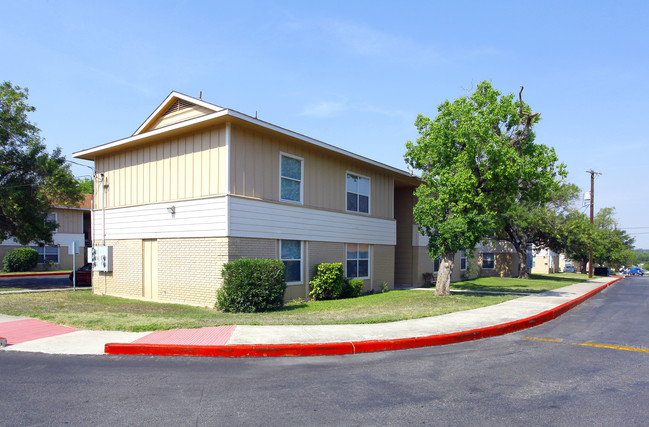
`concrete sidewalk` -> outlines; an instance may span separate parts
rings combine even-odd
[[[232,325],[215,327],[137,333],[123,332],[77,330],[32,319],[0,315],[0,338],[6,338],[5,351],[26,351],[59,354],[129,354],[217,356],[232,357],[346,354],[373,351],[392,350],[444,344],[499,335],[534,326],[555,318],[620,279],[615,277],[604,277],[535,295],[526,296],[491,306],[433,317],[378,324],[275,326]]]

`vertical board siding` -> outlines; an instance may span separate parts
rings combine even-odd
[[[392,218],[394,190],[392,176],[388,173],[354,160],[331,154],[316,148],[294,142],[288,138],[270,137],[264,133],[256,133],[240,127],[232,127],[232,168],[230,169],[232,185],[232,194],[272,201],[279,201],[279,172],[280,152],[304,158],[304,174],[303,178],[304,194],[303,205],[311,207],[341,211],[346,211],[346,171],[369,177],[371,181],[370,209],[371,217]]]
[[[225,194],[227,185],[225,145],[225,127],[221,126],[151,144],[98,158],[96,162],[97,171],[105,174],[108,186],[106,193],[106,208],[122,207],[169,201],[191,199]],[[101,189],[97,186],[98,200],[101,196]]]

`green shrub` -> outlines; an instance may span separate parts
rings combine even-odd
[[[241,259],[225,264],[221,274],[224,280],[223,287],[217,291],[217,302],[216,307],[220,310],[234,312],[257,312],[274,310],[282,307],[284,302],[284,296],[286,288],[284,263],[280,260],[260,259]]]
[[[316,265],[314,278],[309,283],[311,289],[309,296],[314,300],[320,300],[335,299],[339,297],[343,289],[344,281],[344,273],[342,263],[323,263]]]
[[[13,272],[28,271],[37,266],[38,258],[38,253],[35,249],[29,248],[17,248],[7,253],[4,258],[2,272]]]
[[[354,298],[360,296],[364,285],[362,279],[357,279],[351,278],[349,279],[345,279],[342,292],[341,293],[340,298]]]

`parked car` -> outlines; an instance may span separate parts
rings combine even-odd
[[[563,272],[566,273],[575,273],[577,272],[576,267],[571,265],[568,265],[564,267]]]
[[[76,270],[76,280],[77,284],[84,283],[90,285],[92,284],[92,263],[88,263]],[[69,275],[69,279],[73,282],[73,274],[72,271]]]
[[[632,268],[628,270],[627,275],[634,276],[643,276],[644,274],[644,273],[643,269],[639,268]]]

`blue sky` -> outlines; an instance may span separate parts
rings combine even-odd
[[[0,1],[3,16],[0,34],[2,79],[30,89],[30,103],[38,109],[30,118],[39,126],[50,148],[60,146],[68,158],[76,151],[130,136],[173,89],[196,97],[201,90],[205,100],[258,118],[405,170],[404,142],[418,138],[413,123],[418,113],[433,117],[439,103],[467,94],[479,81],[488,80],[503,93],[517,93],[522,84],[524,100],[543,116],[536,128],[537,142],[554,147],[569,171],[569,180],[587,191],[590,168],[603,173],[595,182],[595,208],[615,207],[618,224],[636,237],[636,247],[649,248],[647,173],[649,154],[646,107],[649,87],[649,1],[541,1],[537,2],[503,1],[410,1],[398,2],[364,1],[291,2],[143,1],[79,2]],[[77,176],[88,175],[89,169],[74,166]]]

